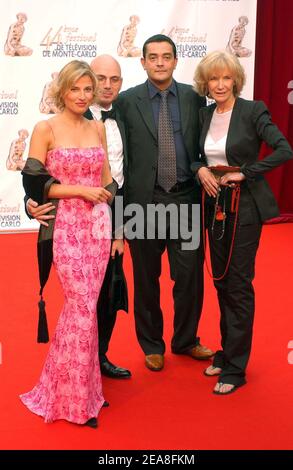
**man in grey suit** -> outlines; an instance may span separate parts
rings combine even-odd
[[[146,211],[149,204],[168,206],[173,203],[179,210],[184,203],[190,210],[192,205],[200,203],[200,194],[189,166],[198,159],[199,122],[198,117],[199,108],[205,105],[205,100],[195,93],[190,86],[176,82],[172,76],[177,64],[176,46],[169,37],[160,34],[151,37],[144,43],[141,63],[148,76],[148,80],[144,83],[121,93],[117,102],[126,130],[128,162],[126,173],[125,198],[126,204],[137,203]],[[187,250],[183,248],[181,238],[174,239],[170,234],[172,222],[172,215],[166,222],[166,236],[163,240],[156,232],[155,240],[146,237],[129,239],[134,275],[134,308],[137,337],[145,356],[145,366],[153,371],[160,371],[164,365],[165,344],[163,338],[163,316],[160,304],[160,289],[161,259],[163,252],[167,249],[170,266],[171,277],[174,282],[173,294],[175,315],[174,320],[174,332],[171,345],[172,353],[185,354],[195,359],[209,359],[214,354],[211,350],[201,345],[196,335],[202,307],[203,295],[203,254],[201,245],[196,249]],[[167,96],[168,119],[172,121],[171,129],[172,155],[165,155],[174,159],[176,177],[171,188],[163,189],[158,176],[163,141],[161,103],[163,96]],[[147,227],[150,221],[146,217],[144,221]],[[160,230],[157,224],[154,231]]]

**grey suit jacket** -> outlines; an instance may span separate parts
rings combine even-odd
[[[125,125],[128,155],[128,162],[126,174],[125,196],[127,203],[138,203],[144,206],[152,202],[154,189],[156,180],[158,157],[158,142],[157,131],[153,115],[152,107],[148,91],[147,80],[146,82],[119,94],[117,105],[121,112],[121,116]],[[199,119],[198,112],[200,107],[205,105],[205,99],[200,98],[192,89],[189,85],[176,83],[177,87],[183,138],[190,164],[198,159],[199,153]]]
[[[251,101],[240,98],[237,98],[232,112],[231,119],[226,142],[226,155],[229,165],[236,166],[240,166],[241,172],[245,175],[248,191],[255,203],[262,221],[278,216],[279,212],[277,204],[273,194],[267,182],[263,177],[263,173],[272,169],[292,158],[293,153],[291,148],[287,141],[276,125],[272,123],[270,114],[265,104],[261,101]],[[205,140],[216,105],[214,104],[200,110],[200,115],[201,131],[200,142],[201,162],[192,164],[192,168],[196,173],[200,167],[207,165],[204,149]],[[259,153],[262,142],[266,142],[274,151],[262,160],[258,160]]]

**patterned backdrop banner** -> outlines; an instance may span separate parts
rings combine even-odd
[[[190,84],[198,61],[213,49],[226,49],[238,56],[247,73],[247,83],[243,93],[244,98],[253,98],[253,86],[256,18],[256,0],[109,0],[105,1],[97,0],[49,0],[0,0],[1,7],[0,28],[0,225],[0,232],[28,231],[38,228],[38,224],[28,219],[24,211],[21,171],[28,155],[29,140],[35,123],[50,116],[56,111],[48,95],[51,82],[62,67],[71,60],[78,59],[90,62],[98,55],[104,53],[113,55],[121,63],[124,89],[145,81],[146,75],[140,63],[142,45],[149,36],[160,33],[170,36],[176,43],[179,61],[174,77],[179,81]]]

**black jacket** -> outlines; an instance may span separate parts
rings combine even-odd
[[[125,126],[127,142],[128,158],[128,162],[126,170],[126,178],[125,197],[127,203],[138,203],[143,206],[152,202],[154,189],[156,181],[158,158],[158,137],[151,102],[148,91],[147,80],[146,82],[119,94],[117,105],[120,110]],[[200,98],[193,90],[191,86],[175,82],[177,87],[183,139],[187,152],[190,164],[198,159],[199,151],[199,118],[198,114],[199,108],[205,104],[205,99]]]
[[[268,184],[263,175],[267,171],[271,170],[292,158],[293,153],[291,148],[287,141],[276,125],[272,123],[270,114],[265,104],[261,101],[249,101],[238,97],[235,102],[231,117],[226,144],[226,155],[229,165],[236,166],[240,166],[242,172],[246,178],[246,183],[248,191],[255,203],[262,221],[278,216],[279,212],[276,200]],[[200,121],[201,129],[200,142],[201,162],[196,162],[192,164],[193,171],[197,172],[200,167],[207,165],[204,149],[204,144],[216,104],[213,104],[200,110]],[[270,155],[261,160],[258,160],[260,148],[263,141],[267,144],[274,150]]]

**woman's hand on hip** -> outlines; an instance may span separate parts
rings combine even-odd
[[[227,184],[231,183],[231,184],[240,182],[246,179],[243,173],[239,172],[229,172],[222,176],[220,182],[222,184]]]

